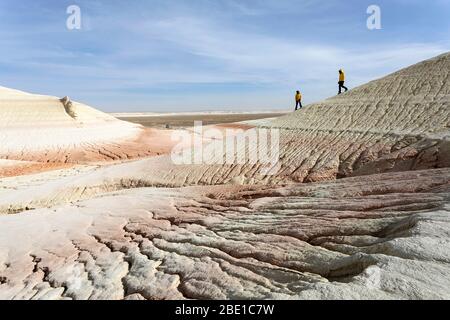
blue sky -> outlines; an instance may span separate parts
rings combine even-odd
[[[155,111],[239,110],[244,111],[293,108],[294,90],[301,89],[306,104],[336,94],[337,69],[345,68],[349,87],[354,87],[409,65],[450,50],[450,0],[346,0],[128,0],[77,1],[73,0],[0,0],[0,85],[31,92],[70,97],[105,111],[116,112]],[[382,16],[382,29],[369,31],[366,26],[367,7],[372,4],[380,5]],[[81,9],[82,29],[69,31],[66,27],[66,10],[69,5],[78,5]]]

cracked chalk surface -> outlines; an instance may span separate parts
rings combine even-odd
[[[388,299],[421,299],[450,298],[450,264],[450,220],[449,215],[450,169],[423,171],[350,178],[328,183],[303,184],[274,188],[266,186],[236,187],[224,186],[171,189],[143,188],[121,191],[73,204],[0,217],[2,232],[0,236],[0,299],[39,299],[56,298],[79,299],[116,299],[133,298],[156,299],[309,299],[375,298]],[[376,270],[379,278],[371,279],[370,270]]]

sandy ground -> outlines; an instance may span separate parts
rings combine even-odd
[[[0,178],[9,177],[14,177],[22,175],[26,175],[35,173],[72,167],[73,166],[69,164],[59,163],[45,163],[29,161],[24,161],[8,160],[0,159]]]
[[[181,128],[188,128],[194,126],[194,121],[201,121],[206,126],[220,124],[226,124],[254,120],[279,117],[286,114],[281,112],[273,112],[269,113],[254,113],[232,114],[220,114],[200,113],[192,115],[187,114],[183,115],[163,115],[141,116],[128,116],[120,115],[119,119],[143,125],[144,126],[152,128],[159,128],[163,129],[167,127],[176,129]]]

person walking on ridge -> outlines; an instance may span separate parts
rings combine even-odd
[[[342,92],[342,88],[346,90],[344,91],[347,92],[348,90],[348,88],[344,85],[345,81],[345,74],[343,70],[341,70],[343,69],[339,70],[339,83],[338,81],[339,87],[339,93],[337,94],[341,94]]]
[[[299,90],[298,92],[297,90],[295,98],[296,102],[296,105],[295,110],[296,112],[299,108],[301,109],[303,108],[301,100],[302,100],[302,96]]]

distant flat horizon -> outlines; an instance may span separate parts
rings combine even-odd
[[[155,117],[163,115],[164,116],[168,116],[175,115],[173,116],[188,115],[213,115],[242,114],[273,114],[288,113],[293,110],[281,109],[274,109],[272,110],[257,110],[245,111],[223,110],[197,111],[192,111],[184,112],[186,111],[174,112],[140,112],[106,112],[110,115],[117,117],[150,117],[155,116]]]

